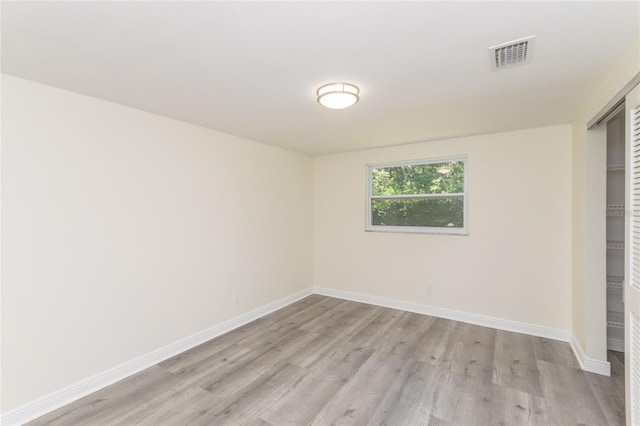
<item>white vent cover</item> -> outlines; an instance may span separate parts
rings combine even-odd
[[[533,54],[533,44],[535,35],[490,47],[489,50],[492,70],[498,70],[524,64],[527,64],[531,62]]]

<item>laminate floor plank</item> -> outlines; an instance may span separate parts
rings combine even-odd
[[[491,386],[491,417],[490,424],[495,425],[548,425],[549,421],[546,411],[546,406],[542,396],[521,391],[508,387],[495,384]]]
[[[352,337],[348,340],[356,345],[365,346],[377,350],[386,343],[387,339],[397,332],[400,324],[406,312],[393,309],[381,309]]]
[[[540,373],[538,369],[535,354],[533,348],[533,337],[527,335],[499,330],[496,334],[495,348],[494,353],[493,383],[535,395],[542,396],[542,391],[540,381]]]
[[[610,351],[608,351],[608,359],[610,362],[614,362],[614,361],[624,369],[625,356],[624,352]]]
[[[350,302],[346,301],[331,310],[300,327],[302,329],[311,332],[334,335],[348,339],[354,336],[364,328],[375,315],[386,308],[379,307],[362,303]]]
[[[259,379],[266,374],[276,365],[280,363],[297,350],[315,339],[317,335],[299,329],[285,336],[275,342],[277,343],[267,351],[263,352],[257,352],[258,356],[246,359],[245,362],[238,363],[232,368],[222,374],[219,373],[208,376],[208,380],[199,382],[199,386],[221,398],[231,398],[254,381]]]
[[[493,364],[496,330],[465,323],[462,332],[462,338],[451,358],[450,365],[443,364],[447,373],[441,378],[440,385],[453,388],[458,392],[473,394],[478,394],[490,387],[493,375]]]
[[[278,322],[283,321],[294,315],[300,315],[308,309],[316,305],[314,309],[318,309],[319,306],[326,306],[336,304],[341,302],[340,300],[333,298],[329,298],[314,294],[297,301],[260,318],[273,322]]]
[[[294,388],[296,383],[309,371],[285,362],[280,362],[256,379],[251,381],[237,394],[231,399],[226,399],[213,408],[205,415],[195,420],[192,424],[205,426],[214,425],[239,425],[257,421],[262,413]]]
[[[224,334],[187,351],[181,353],[158,364],[160,366],[170,371],[176,371],[210,357],[218,353],[241,340],[249,335],[259,335],[266,329],[273,327],[273,323],[263,317],[244,325],[239,328]]]
[[[609,424],[617,426],[624,426],[625,422],[625,399],[624,388],[625,374],[623,361],[621,361],[617,352],[609,351],[607,356],[611,366],[611,377],[607,377],[590,373],[585,374],[593,392]]]
[[[197,387],[190,387],[185,389],[179,388],[163,394],[144,405],[138,406],[129,412],[116,422],[119,424],[128,425],[172,425],[191,424],[201,417],[207,414],[211,407],[218,402],[209,392]]]
[[[430,416],[429,421],[426,426],[451,426],[451,423],[435,416]],[[422,425],[420,422],[418,425]]]
[[[108,425],[219,425],[223,426],[372,425],[416,426],[421,425],[624,425],[624,357],[610,352],[612,378],[581,372],[569,344],[450,320],[316,295],[312,295],[41,417],[29,423],[33,425],[97,426]]]
[[[550,423],[558,425],[578,424],[585,425],[607,425],[608,422],[591,388],[584,372],[577,369],[538,360],[538,365],[541,375],[541,383],[545,402]]]
[[[581,369],[572,351],[571,347],[567,343],[539,337],[533,337],[534,352],[536,359],[576,369]]]
[[[452,358],[458,347],[462,342],[462,331],[464,327],[463,323],[441,318],[435,318],[429,328],[427,333],[424,334],[421,340],[417,345],[415,353],[413,356],[416,360],[433,365],[449,365]]]
[[[343,305],[345,302],[344,300],[316,295],[312,295],[300,301],[290,305],[280,310],[274,312],[264,317],[267,320],[273,323],[294,323],[299,326],[308,322],[339,305]]]
[[[396,327],[390,330],[388,334],[381,342],[378,349],[383,352],[388,352],[399,355],[408,354],[413,354],[418,350],[418,346],[435,320],[436,318],[432,316],[421,315],[409,312],[405,312],[401,317]]]
[[[336,351],[336,348],[340,348],[346,345],[353,346],[346,340],[338,336],[322,334],[308,344],[288,356],[287,361],[292,364],[305,368],[317,363],[324,359],[331,358]]]
[[[472,394],[464,392],[457,393],[450,390],[442,393],[449,401],[454,401],[456,405],[453,405],[452,416],[449,422],[453,425],[484,426],[489,425],[492,417],[491,392],[490,386],[479,390],[479,393]],[[449,402],[450,407],[452,402]]]
[[[275,346],[280,342],[283,336],[286,336],[291,333],[299,332],[299,328],[296,323],[287,321],[288,322],[278,322],[273,324],[259,333],[251,334],[240,339],[237,343],[239,345],[266,351]]]
[[[184,388],[194,387],[203,388],[217,382],[225,383],[230,386],[231,378],[235,378],[242,375],[242,372],[248,370],[248,367],[265,355],[263,354],[238,345],[234,345],[228,349],[211,357],[201,361],[196,365],[179,370],[173,373],[180,381]],[[255,372],[251,372],[251,377],[254,377]]]
[[[302,325],[306,324],[321,315],[331,311],[344,303],[344,301],[332,298],[325,298],[318,300],[313,296],[302,300],[303,303],[298,311],[292,309],[298,306],[297,303],[287,306],[287,315],[280,317],[279,312],[275,312],[265,317],[269,325],[266,327],[261,328],[260,332],[250,333],[244,336],[237,341],[238,344],[254,348],[258,348],[262,351],[267,351],[274,343],[287,334],[296,330]]]
[[[167,370],[184,378],[203,377],[212,373],[218,374],[226,368],[231,368],[236,363],[246,358],[254,358],[259,356],[259,352],[254,351],[248,347],[236,344],[232,344],[228,346],[219,348],[210,355],[206,352],[199,352],[195,357],[186,356],[176,360],[176,362],[171,362],[167,365],[159,364],[159,366]]]
[[[381,402],[369,422],[372,425],[417,425],[430,424],[435,416],[436,406],[438,401],[437,394],[439,390],[438,385],[440,379],[441,371],[438,367],[410,359]],[[443,421],[441,418],[433,421]]]
[[[367,424],[389,389],[389,384],[394,382],[400,374],[408,360],[408,357],[382,352],[376,352],[371,356],[320,411],[315,417],[311,424],[316,425],[348,425]]]
[[[94,425],[123,424],[119,421],[141,405],[147,404],[159,395],[169,391],[179,383],[173,374],[157,366],[154,366],[119,382],[87,396],[29,423],[33,425]]]
[[[275,425],[290,426],[309,424],[319,411],[319,407],[324,407],[356,373],[366,361],[370,358],[374,351],[368,348],[357,346],[347,341],[337,347],[332,347],[327,355],[323,357],[310,368],[310,373],[301,379],[296,385],[294,390],[268,408],[260,417]],[[304,402],[300,401],[300,395],[304,395]]]

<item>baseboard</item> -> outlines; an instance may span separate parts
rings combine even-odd
[[[400,300],[358,293],[319,287],[315,287],[314,291],[316,294],[375,305],[449,319],[502,330],[526,334],[570,343],[572,349],[582,370],[601,375],[610,376],[610,362],[587,357],[580,343],[569,330],[558,329],[476,314],[428,305],[419,304]],[[608,340],[609,349],[614,350],[624,351],[624,344],[621,340],[613,342]],[[622,349],[613,349],[617,347]]]
[[[326,288],[316,287],[314,293],[322,295],[359,302],[396,309],[444,318],[502,330],[526,334],[570,343],[572,349],[582,370],[610,377],[610,363],[587,357],[578,341],[569,330],[558,329],[476,314],[433,306],[420,304],[394,299]]]
[[[576,336],[572,334],[570,343],[576,357],[581,368],[585,371],[606,376],[610,376],[610,363],[606,361],[599,360],[587,357],[582,346]]]
[[[420,304],[394,299],[320,287],[316,287],[303,290],[258,308],[175,342],[135,359],[93,376],[60,390],[47,395],[1,415],[0,425],[21,425],[63,406],[183,352],[306,297],[312,294],[316,294],[444,318],[502,330],[516,332],[570,343],[582,370],[610,376],[610,363],[586,357],[578,340],[567,330],[552,328],[433,306]]]
[[[316,287],[314,293],[332,297],[375,305],[449,319],[482,326],[508,331],[516,332],[560,341],[569,342],[571,334],[569,330],[558,329],[492,317],[428,305],[420,304],[394,299],[326,288]]]
[[[313,294],[313,289],[308,288],[253,310],[158,349],[152,352],[93,376],[33,401],[3,414],[0,418],[0,425],[21,425],[78,399],[112,384],[136,373],[230,331],[308,296]]]
[[[607,340],[607,346],[608,350],[610,350],[618,352],[623,352],[625,351],[624,340],[621,339],[609,338]]]

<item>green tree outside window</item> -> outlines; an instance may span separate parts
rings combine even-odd
[[[443,228],[464,228],[464,223],[465,161],[459,160],[443,162],[430,162],[392,166],[370,167],[371,225],[376,226]]]

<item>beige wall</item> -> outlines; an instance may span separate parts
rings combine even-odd
[[[403,300],[565,330],[571,329],[571,136],[571,126],[566,125],[422,143],[314,158],[314,285],[323,287]],[[365,218],[366,164],[371,163],[450,156],[468,154],[469,236],[364,232]],[[432,295],[426,293],[427,283],[432,285]]]
[[[312,163],[309,157],[114,104],[8,76],[2,76],[2,406],[3,412],[236,316],[312,285],[312,218],[311,203]],[[240,290],[240,303],[230,303],[234,288]]]
[[[640,38],[627,49],[626,53],[617,64],[613,64],[609,74],[595,85],[591,94],[572,126],[572,155],[573,159],[572,174],[572,244],[573,248],[572,267],[572,303],[573,307],[572,328],[573,333],[589,358],[606,361],[606,251],[605,247],[606,171],[606,136],[603,128],[586,132],[586,123],[617,94],[640,70]]]

